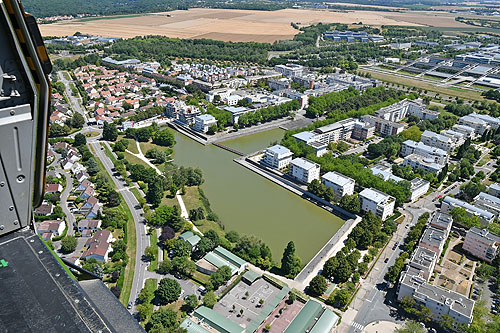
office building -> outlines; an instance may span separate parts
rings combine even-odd
[[[302,75],[304,71],[304,66],[296,64],[288,64],[284,65],[277,65],[273,68],[278,72],[289,78],[295,77],[298,76],[302,76]]]

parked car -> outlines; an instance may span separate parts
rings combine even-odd
[[[207,291],[207,289],[205,287],[201,286],[199,286],[198,290],[203,296]]]
[[[384,261],[384,263],[387,263],[389,260],[389,258],[386,258]]]
[[[128,304],[127,309],[132,309],[133,303],[131,300]]]

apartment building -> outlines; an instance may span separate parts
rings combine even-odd
[[[352,87],[358,90],[363,90],[370,87],[377,87],[378,81],[374,79],[366,78],[355,75],[353,74],[345,73],[343,74],[333,74],[328,76],[325,81],[327,85],[332,86],[337,85],[346,87]]]
[[[287,148],[283,146],[279,145],[274,145],[274,146],[267,148],[265,152],[264,157],[262,161],[264,164],[277,169],[283,169],[289,166],[293,156],[293,153]]]
[[[207,101],[212,102],[214,101],[215,96],[219,96],[221,100],[223,100],[227,98],[234,92],[235,92],[235,89],[231,88],[217,88],[219,89],[214,89],[208,92],[205,97]]]
[[[425,144],[421,142],[416,142],[411,140],[407,140],[402,143],[401,149],[401,154],[404,158],[409,155],[414,154],[422,156],[422,157],[431,159],[435,163],[443,165],[447,163],[449,157],[447,152],[439,148],[432,147]]]
[[[491,128],[491,126],[489,122],[480,118],[476,117],[475,118],[472,114],[470,115],[464,116],[459,119],[459,125],[461,125],[469,127],[474,129],[474,132],[480,135],[484,134],[485,132]]]
[[[356,122],[354,125],[354,128],[352,132],[351,137],[357,140],[365,140],[370,138],[374,136],[375,132],[375,126],[372,124],[360,122]]]
[[[413,168],[414,169],[422,169],[426,171],[427,172],[432,172],[439,173],[445,165],[438,164],[434,162],[434,159],[425,157],[415,154],[411,154],[407,156],[406,156],[402,164],[404,166],[409,166]]]
[[[268,82],[269,87],[272,91],[279,90],[287,89],[291,88],[291,80],[288,78],[270,78]]]
[[[320,165],[303,158],[294,158],[290,163],[290,171],[289,173],[291,177],[301,182],[306,183],[310,183],[312,180],[320,178]]]
[[[174,101],[167,103],[165,110],[166,116],[186,125],[190,125],[194,123],[194,118],[202,113],[197,106],[188,105],[183,101],[178,100],[174,100]]]
[[[193,129],[199,132],[205,133],[208,131],[209,127],[213,125],[217,125],[217,121],[212,115],[208,114],[201,114],[203,115],[196,116],[194,119],[194,124]]]
[[[456,141],[449,137],[445,135],[439,134],[426,130],[422,134],[420,141],[421,142],[429,146],[441,149],[447,152],[453,152],[456,147]]]
[[[421,246],[417,246],[410,258],[409,266],[422,271],[422,274],[425,279],[428,280],[434,270],[437,261],[438,255],[433,251]]]
[[[471,229],[467,231],[465,239],[463,245],[463,249],[479,259],[486,261],[490,263],[494,260],[498,252],[498,247],[500,243],[500,236],[493,234],[486,229],[481,229],[476,227],[472,227]]]
[[[493,214],[497,217],[499,217],[500,215],[500,198],[498,198],[492,195],[487,193],[481,192],[474,199],[474,206],[478,207],[487,211]]]
[[[429,223],[429,226],[433,228],[438,230],[442,230],[445,234],[446,239],[448,237],[451,231],[453,220],[452,216],[448,214],[442,212],[436,211],[432,216]]]
[[[410,192],[411,190],[410,202],[413,202],[417,200],[422,196],[426,194],[430,187],[430,182],[426,180],[417,177],[417,178],[412,179],[410,182]]]
[[[481,220],[481,225],[485,226],[492,222],[496,215],[488,211],[470,204],[461,200],[447,196],[443,200],[441,206],[441,212],[447,213],[455,207],[460,207],[464,208],[469,216],[473,215],[478,216]]]
[[[355,181],[351,178],[343,175],[339,173],[332,171],[334,172],[329,172],[323,175],[321,178],[322,183],[328,188],[328,187],[332,188],[336,196],[340,198],[345,195],[351,195],[354,193]]]
[[[305,68],[301,65],[295,64],[288,64],[284,65],[275,65],[274,70],[282,74],[287,77],[292,78],[290,77],[302,76],[303,73]]]
[[[495,197],[500,198],[500,183],[495,183],[491,185],[490,186],[488,190],[488,194],[489,194]]]
[[[419,242],[419,246],[427,249],[436,253],[437,257],[440,255],[444,247],[447,237],[445,230],[436,229],[432,227],[427,227],[424,232]]]
[[[361,204],[361,210],[365,212],[371,211],[377,216],[384,220],[393,214],[393,212],[395,205],[395,198],[387,194],[372,188],[368,188],[359,193],[359,197]]]
[[[457,124],[455,124],[452,128],[453,131],[458,132],[464,134],[466,140],[468,138],[473,138],[476,136],[476,132],[474,128],[469,126]]]
[[[317,134],[316,140],[322,143],[327,144],[330,142],[336,142],[340,140],[345,140],[351,138],[354,127],[357,122],[354,118],[349,118],[337,122],[332,124],[317,128],[314,132]]]
[[[302,132],[292,135],[297,141],[301,141],[305,143],[306,144],[310,144],[313,142],[318,141],[318,134],[313,132],[307,131],[303,131],[305,132]]]
[[[381,134],[381,136],[395,135],[401,133],[404,129],[404,125],[388,120],[370,115],[365,115],[361,117],[361,121],[369,124],[375,126],[375,130]]]
[[[466,138],[466,135],[463,133],[458,132],[451,129],[447,129],[449,130],[443,130],[439,133],[452,139],[455,146],[456,147],[460,146],[461,145],[465,142]]]
[[[453,321],[453,329],[456,331],[461,324],[469,326],[472,322],[473,316],[474,301],[459,293],[429,284],[425,278],[420,273],[421,271],[417,269],[410,269],[402,273],[399,281],[398,290],[398,301],[402,300],[406,297],[412,297],[419,303],[425,306],[431,310],[433,314],[433,318],[436,322],[440,322],[444,314],[449,315]]]

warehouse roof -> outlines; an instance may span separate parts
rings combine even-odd
[[[195,310],[194,315],[196,317],[212,327],[222,333],[240,333],[244,331],[244,329],[224,316],[205,306],[202,306]]]
[[[284,332],[287,333],[299,333],[304,332],[309,327],[311,323],[317,315],[322,309],[322,307],[320,303],[310,300],[309,300],[289,325]]]

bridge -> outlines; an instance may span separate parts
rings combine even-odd
[[[240,156],[244,156],[245,154],[239,151],[234,149],[218,143],[213,143],[213,145],[228,151],[232,153],[236,154]]]

